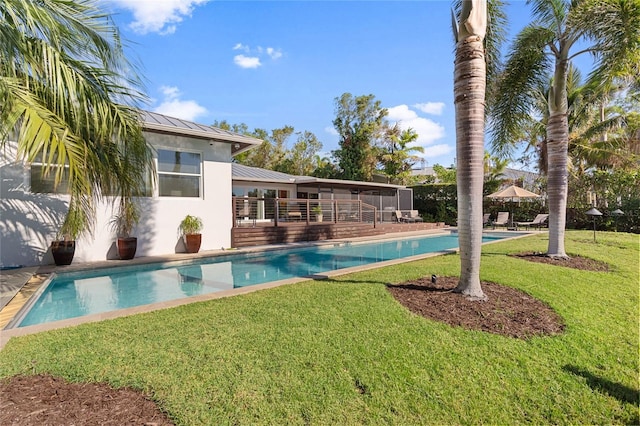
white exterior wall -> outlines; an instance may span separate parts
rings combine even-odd
[[[141,198],[141,219],[131,235],[138,238],[136,257],[184,252],[184,248],[178,229],[179,224],[187,214],[198,216],[203,220],[202,243],[201,250],[228,248],[231,243],[232,212],[231,199],[232,180],[231,163],[231,143],[210,141],[178,136],[145,132],[146,140],[156,148],[200,152],[202,161],[202,185],[200,198],[182,197],[157,197],[157,188],[153,197]],[[16,158],[15,147],[8,144],[6,149],[0,153],[0,216],[0,267],[53,264],[49,246],[54,239],[67,210],[69,197],[65,195],[47,194],[34,194],[30,192],[30,167],[12,160]],[[98,206],[93,236],[83,236],[78,240],[74,259],[74,263],[118,258],[115,243],[115,234],[110,226],[114,208],[107,201]]]

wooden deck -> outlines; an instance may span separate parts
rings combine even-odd
[[[348,223],[294,223],[274,225],[268,224],[261,224],[240,226],[232,228],[231,233],[232,247],[238,248],[272,244],[342,239],[381,235],[389,233],[414,232],[423,230],[446,229],[444,223],[377,223],[374,228],[373,223],[362,223],[358,222]]]

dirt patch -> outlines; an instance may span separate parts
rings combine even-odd
[[[70,383],[48,375],[37,375],[33,376],[16,376],[0,381],[0,425],[121,425],[174,425],[164,413],[159,410],[155,403],[138,392],[128,388],[114,389],[105,384]]]
[[[521,258],[528,261],[549,264],[583,270],[605,272],[609,272],[609,267],[606,263],[596,260],[579,256],[572,255],[567,259],[547,257],[544,253],[534,252],[524,252],[522,253],[513,254],[510,256]]]

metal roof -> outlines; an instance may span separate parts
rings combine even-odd
[[[393,188],[395,189],[404,188],[406,186],[371,182],[352,181],[344,180],[319,178],[308,176],[304,176],[292,175],[280,172],[259,168],[246,166],[241,164],[232,163],[232,179],[238,181],[273,182],[273,183],[302,184],[308,185],[313,184],[317,184],[336,185],[348,187],[364,187]]]
[[[256,181],[286,183],[295,183],[297,176],[291,175],[285,173],[259,168],[242,165],[243,164],[232,163],[232,176],[233,180]]]
[[[209,140],[213,139],[232,143],[236,142],[241,145],[236,148],[234,145],[233,153],[234,155],[256,145],[260,145],[263,141],[259,139],[243,135],[211,126],[204,125],[154,112],[146,111],[141,111],[141,115],[144,130],[203,138]]]

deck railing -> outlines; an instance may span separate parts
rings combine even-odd
[[[377,223],[377,211],[375,207],[358,200],[335,200],[313,199],[281,198],[232,197],[234,227],[263,225],[264,226],[273,226],[297,224],[342,223],[352,222],[357,223],[371,223],[375,227]]]

